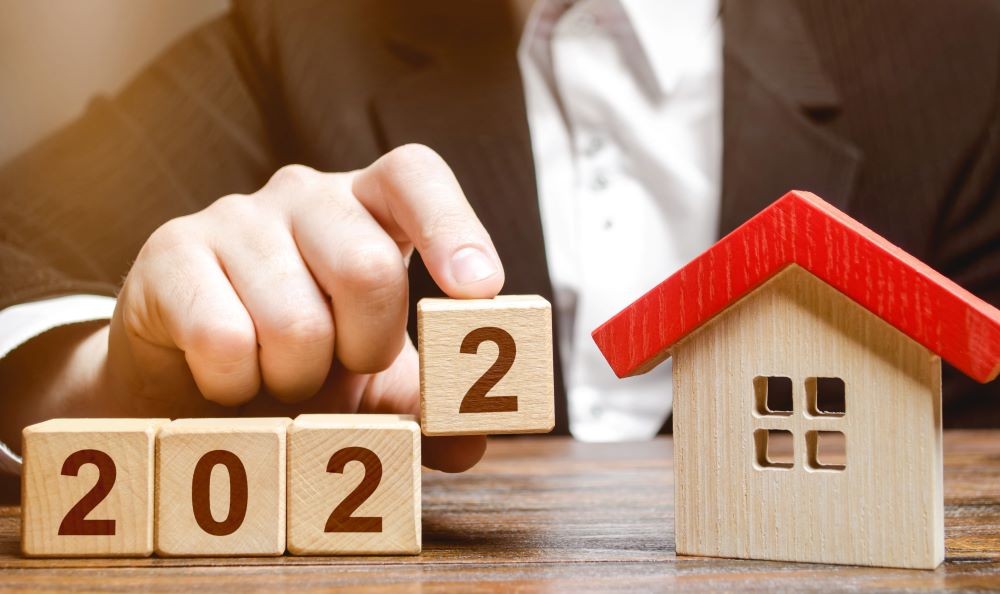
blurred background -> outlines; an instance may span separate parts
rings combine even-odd
[[[80,114],[93,95],[115,93],[153,57],[186,32],[225,11],[228,0],[0,0],[0,165]]]

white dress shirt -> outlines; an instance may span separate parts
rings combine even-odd
[[[617,380],[589,336],[594,328],[715,242],[720,201],[722,105],[722,37],[716,0],[537,0],[524,27],[518,55],[524,85],[548,265],[553,279],[572,434],[583,441],[643,440],[655,434],[670,413],[672,398],[669,361],[644,376]],[[0,310],[0,358],[41,332],[66,324],[111,317],[113,298],[84,295],[53,298]],[[0,443],[0,471],[13,468],[13,457]]]
[[[116,302],[115,298],[93,295],[68,295],[10,306],[0,311],[0,358],[5,357],[12,351],[29,340],[49,330],[66,325],[111,318]]]
[[[521,37],[519,55],[533,149],[548,263],[554,286],[572,435],[588,442],[644,439],[655,435],[670,413],[672,401],[671,366],[669,361],[643,376],[617,380],[589,336],[593,329],[711,245],[716,238],[720,200],[722,108],[722,39],[717,0],[537,0]]]

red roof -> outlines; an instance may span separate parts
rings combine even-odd
[[[985,383],[995,378],[1000,370],[1000,312],[810,192],[791,191],[596,329],[591,335],[619,378],[646,372],[666,357],[670,347],[792,263],[800,266],[976,380]]]

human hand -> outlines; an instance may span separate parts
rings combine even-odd
[[[428,147],[407,144],[388,153],[366,169],[345,173],[323,173],[297,165],[282,168],[257,193],[223,197],[202,211],[166,222],[149,237],[125,280],[109,330],[106,370],[120,405],[142,415],[196,416],[232,414],[232,407],[244,405],[243,413],[287,414],[291,411],[419,413],[418,355],[406,334],[408,303],[407,263],[415,247],[434,280],[447,295],[457,298],[490,298],[503,287],[504,272],[490,237],[477,218],[445,161]],[[424,439],[424,464],[456,472],[472,466],[485,452],[484,436]]]

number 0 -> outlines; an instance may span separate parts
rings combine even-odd
[[[199,526],[207,533],[217,536],[225,536],[233,533],[241,526],[245,518],[248,502],[248,481],[245,467],[237,455],[227,450],[212,450],[203,455],[196,464],[192,480],[192,505],[194,516]],[[220,463],[228,469],[230,486],[229,508],[227,516],[223,521],[216,521],[212,515],[210,496],[210,486],[212,469]]]

